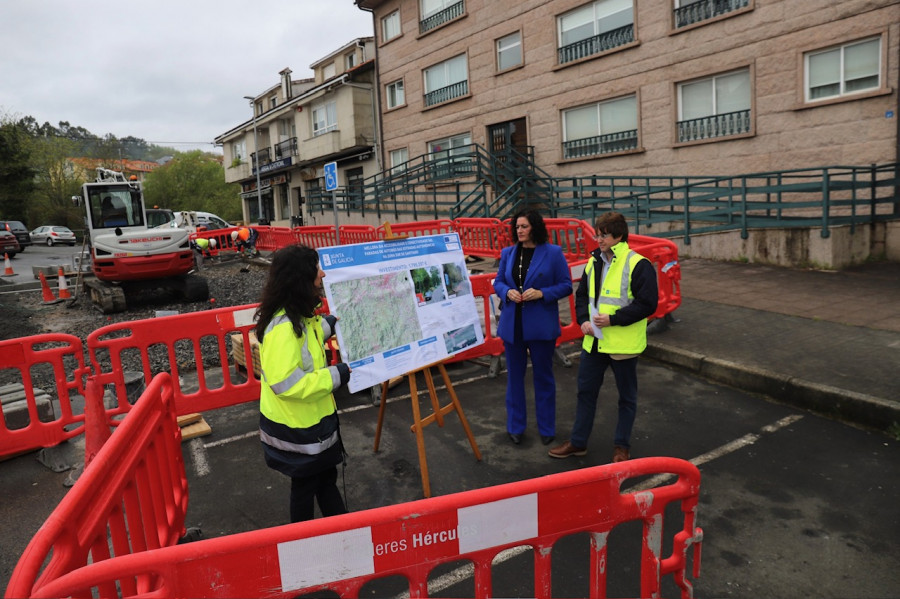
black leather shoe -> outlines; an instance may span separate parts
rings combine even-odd
[[[522,434],[508,433],[509,438],[514,444],[518,445],[521,443],[522,439]]]
[[[541,435],[541,440],[543,445],[548,445],[554,441],[555,440],[555,436],[547,436]]]

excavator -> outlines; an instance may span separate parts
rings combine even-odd
[[[190,232],[182,228],[155,228],[148,226],[145,203],[140,182],[133,175],[129,180],[120,172],[98,167],[96,181],[83,184],[83,201],[86,212],[87,239],[90,246],[92,271],[94,276],[85,278],[84,287],[95,307],[105,314],[125,311],[127,297],[160,290],[174,294],[187,302],[207,301],[209,294],[207,280],[191,272],[194,267],[194,257],[189,241]]]

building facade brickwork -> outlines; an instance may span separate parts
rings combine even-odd
[[[521,0],[513,3],[488,0],[354,0],[361,9],[372,11],[377,49],[376,59],[385,167],[393,157],[428,155],[435,140],[461,138],[491,148],[491,131],[506,129],[516,145],[533,146],[535,163],[555,178],[590,174],[717,175],[771,171],[831,165],[883,163],[897,160],[898,58],[900,54],[900,2],[887,0],[606,0]],[[403,103],[389,96],[402,83]]]

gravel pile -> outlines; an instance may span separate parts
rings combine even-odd
[[[209,289],[209,302],[182,303],[175,297],[160,293],[150,294],[137,298],[129,298],[126,312],[104,315],[92,305],[87,296],[51,305],[44,305],[40,290],[0,296],[0,340],[11,339],[45,333],[64,333],[77,336],[84,342],[90,333],[109,324],[155,318],[160,311],[174,311],[182,314],[215,308],[257,303],[269,271],[264,259],[247,260],[235,259],[221,261],[207,260],[201,273],[207,280]],[[168,361],[164,352],[150,352],[153,372],[168,370]],[[0,369],[0,385],[19,380],[18,373]],[[209,347],[203,342],[201,347],[204,357],[218,355],[214,339],[209,339]],[[54,387],[53,379],[41,380],[48,377],[32,372],[36,377],[35,386]],[[178,356],[179,364],[189,367],[194,358],[189,351],[187,356]],[[126,369],[140,371],[140,363],[126,364]],[[70,288],[75,288],[74,282],[70,282]]]

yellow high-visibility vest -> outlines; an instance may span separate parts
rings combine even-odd
[[[592,256],[585,267],[587,276],[589,302],[596,307],[598,312],[611,315],[616,313],[619,309],[632,303],[634,299],[630,288],[631,276],[638,263],[647,259],[631,250],[626,242],[621,242],[610,248],[614,255],[600,289],[600,298],[596,297],[597,260]],[[598,340],[597,351],[610,354],[639,354],[647,347],[647,318],[626,326],[608,326],[601,329],[603,338]],[[591,351],[595,338],[591,335],[585,335],[582,346],[587,351]]]

